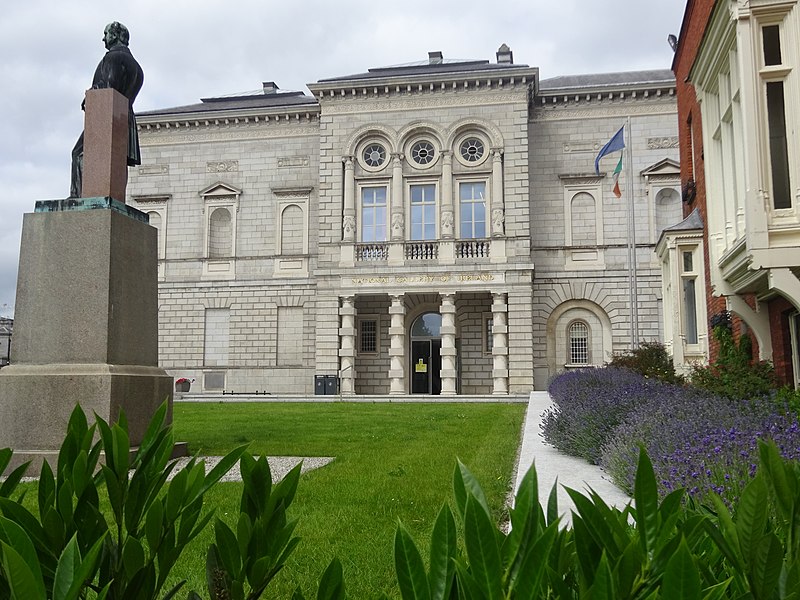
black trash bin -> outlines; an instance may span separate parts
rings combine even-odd
[[[314,395],[326,395],[326,375],[314,375]]]
[[[325,375],[325,395],[334,395],[338,394],[339,388],[339,381],[337,375]]]

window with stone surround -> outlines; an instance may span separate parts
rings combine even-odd
[[[204,322],[204,366],[226,366],[229,362],[230,330],[230,308],[206,308]]]
[[[282,208],[280,219],[280,244],[279,253],[283,255],[302,254],[306,253],[305,244],[305,225],[304,210],[297,204],[291,203]]]
[[[209,220],[208,243],[208,258],[227,258],[232,256],[232,217],[230,211],[227,207],[217,207],[211,209],[211,214]]]
[[[377,354],[379,350],[379,322],[377,316],[365,316],[358,319],[358,350],[359,354]]]
[[[365,185],[360,188],[360,242],[387,242],[387,210],[388,206],[387,199],[388,185]]]
[[[493,347],[493,317],[492,313],[484,313],[482,316],[483,326],[482,330],[483,352],[486,355],[491,355]]]
[[[589,338],[590,331],[588,325],[583,321],[575,321],[569,325],[568,331],[569,366],[575,366],[588,365],[590,361],[589,350],[590,347]]]
[[[276,362],[278,366],[300,366],[304,363],[303,326],[304,310],[302,306],[278,306],[277,311],[277,358]]]
[[[477,181],[458,181],[459,207],[459,238],[464,239],[478,239],[487,237],[487,180]]]
[[[410,212],[409,218],[410,228],[409,240],[435,240],[437,236],[437,218],[436,183],[416,183],[409,186]]]
[[[590,268],[595,269],[604,267],[604,255],[602,247],[604,243],[602,202],[602,178],[573,177],[562,177],[564,184],[564,244],[567,248],[565,254],[567,268],[573,269]]]
[[[203,279],[233,279],[235,275],[235,265],[237,230],[237,215],[241,191],[227,184],[217,183],[199,193],[204,202],[205,227],[203,257],[207,259],[203,266]]]

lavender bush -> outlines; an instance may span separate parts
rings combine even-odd
[[[646,403],[664,384],[624,369],[610,368],[594,368],[567,372],[553,380],[548,390],[554,401],[554,406],[543,414],[542,431],[547,441],[563,452],[583,458],[593,464],[598,464],[601,449],[609,440],[615,428],[636,408]]]
[[[790,402],[795,397],[779,394],[748,400],[724,398],[696,388],[668,385],[625,370],[606,368],[569,372],[554,379],[549,390],[556,404],[544,415],[542,427],[544,438],[562,451],[600,465],[620,487],[632,493],[640,445],[644,446],[652,461],[662,498],[677,488],[686,488],[688,495],[701,502],[707,502],[709,494],[719,494],[729,506],[733,506],[747,483],[753,478],[758,467],[758,440],[774,441],[783,458],[800,460],[800,424]]]

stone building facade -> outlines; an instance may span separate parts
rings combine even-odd
[[[515,395],[546,386],[549,377],[562,369],[601,363],[630,344],[626,205],[611,194],[610,173],[593,173],[596,152],[629,116],[632,129],[639,328],[642,339],[661,339],[660,272],[653,249],[661,229],[680,220],[679,180],[673,79],[669,70],[540,80],[538,69],[516,63],[504,44],[493,61],[449,61],[433,51],[427,61],[310,83],[311,95],[282,91],[270,81],[257,92],[204,100],[200,103],[137,115],[144,163],[131,172],[127,201],[148,213],[159,234],[161,365],[173,374],[196,379],[193,391],[312,395],[317,375],[335,376],[342,395]]]

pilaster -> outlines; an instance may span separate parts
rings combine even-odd
[[[441,300],[440,313],[442,317],[442,324],[440,332],[442,341],[441,352],[442,365],[441,368],[441,395],[456,395],[456,351],[455,340],[456,334],[455,317],[456,311],[454,294],[441,294]]]
[[[405,372],[404,368],[405,358],[405,307],[403,295],[392,295],[389,313],[391,317],[391,321],[389,333],[390,337],[390,347],[389,351],[390,361],[390,394],[394,395],[405,394]]]

